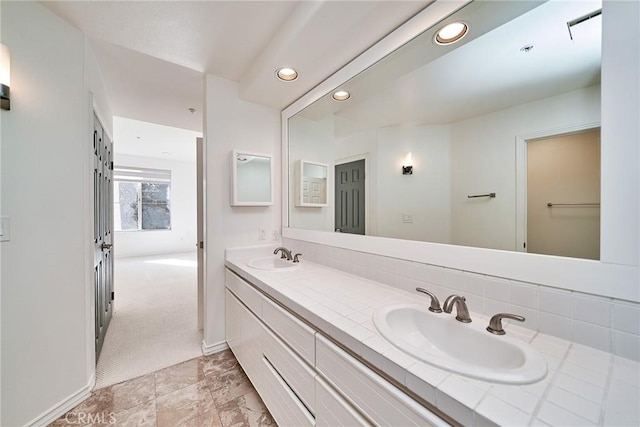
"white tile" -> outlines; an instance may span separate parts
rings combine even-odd
[[[613,306],[613,328],[616,330],[633,334],[640,335],[640,304],[636,303],[615,302]]]
[[[485,391],[477,386],[465,381],[460,377],[456,375],[452,375],[447,378],[438,386],[438,390],[443,392],[452,398],[470,408],[474,408],[480,401],[485,394]]]
[[[491,388],[489,393],[494,396],[511,405],[528,414],[532,414],[539,400],[539,397],[523,390],[519,386],[497,385]]]
[[[567,340],[571,338],[572,319],[566,317],[558,316],[554,314],[539,311],[538,316],[538,327],[539,331],[545,334],[553,335]]]
[[[355,326],[359,326],[357,323],[346,317],[342,316],[332,321],[331,320],[331,324],[340,329],[344,331],[354,328]]]
[[[410,366],[406,374],[406,386],[428,402],[435,404],[436,402],[436,392],[437,386],[449,376],[448,372],[435,368],[420,362],[418,362]]]
[[[377,335],[372,330],[360,325],[347,329],[346,332],[352,336],[360,341],[363,341],[375,335]]]
[[[604,388],[607,384],[608,374],[602,372],[592,371],[587,368],[581,366],[574,363],[565,361],[561,367],[559,372],[569,375],[573,377],[592,384],[598,387]]]
[[[611,302],[608,298],[579,294],[574,294],[572,307],[573,313],[573,319],[606,327],[611,327]]]
[[[550,375],[548,374],[543,380],[533,384],[523,385],[519,387],[524,391],[539,397],[541,398],[545,393],[550,386]]]
[[[485,293],[485,286],[487,279],[485,275],[477,274],[476,273],[464,272],[463,274],[467,283],[468,293],[484,297]]]
[[[488,316],[492,316],[495,314],[503,312],[509,312],[510,308],[510,304],[508,302],[493,300],[486,297],[484,307],[485,305],[484,313]]]
[[[596,348],[603,351],[611,351],[611,329],[599,326],[594,324],[573,320],[572,323],[572,340],[577,343]]]
[[[423,271],[424,277],[423,275],[422,280],[439,285],[443,285],[444,268],[437,266],[429,265],[425,265]]]
[[[640,361],[640,336],[617,331],[613,331],[613,353],[620,356],[636,361]]]
[[[549,313],[552,313],[558,316],[568,317],[572,317],[572,293],[569,291],[548,288],[541,286],[538,291],[538,298],[539,310]]]
[[[503,325],[505,330],[507,334],[513,337],[516,337],[526,342],[531,342],[538,333],[537,330],[529,329],[526,322],[523,323],[515,321],[508,322],[503,320]],[[489,321],[487,319],[487,326]]]
[[[528,424],[531,417],[531,415],[526,413],[495,397],[488,395],[481,402],[476,409],[476,412],[494,422],[500,425],[507,426],[524,426]]]
[[[613,381],[627,383],[640,388],[640,363],[626,358],[615,356],[613,362],[613,368],[611,376]]]
[[[561,373],[554,379],[554,385],[558,387],[581,396],[598,404],[602,404],[604,400],[605,392],[604,388],[599,387],[577,378]]]
[[[598,423],[593,423],[558,406],[549,402],[545,402],[541,407],[537,415],[538,419],[553,426],[559,426],[568,427],[573,426],[577,427],[594,426]]]
[[[536,310],[538,309],[538,287],[514,281],[513,281],[511,286],[510,293],[510,302],[518,306],[521,306]]]
[[[618,382],[612,382],[610,386],[606,397],[605,416],[605,425],[612,425],[635,426],[640,425],[640,388]]]
[[[436,390],[436,407],[451,417],[463,426],[469,426],[473,425],[474,418],[472,409],[464,405],[440,390]]]
[[[362,324],[370,320],[371,320],[371,315],[367,316],[363,312],[359,311],[347,315],[348,318],[359,324]]]
[[[522,327],[532,330],[538,330],[538,316],[539,312],[537,310],[527,307],[519,306],[514,304],[510,304],[509,313],[520,315],[525,317],[525,322],[519,322],[515,320],[506,319],[502,320],[505,325],[509,325],[511,324]]]
[[[454,289],[456,294],[464,295],[468,292],[468,288],[466,278],[463,272],[456,270],[449,269],[445,269],[444,280],[444,285],[453,289]]]
[[[389,349],[383,355],[384,357],[382,370],[392,378],[398,381],[402,384],[406,384],[406,374],[407,368],[416,363],[415,359],[400,351],[394,348]]]
[[[556,336],[540,333],[536,336],[535,341],[542,343],[559,347],[568,350],[572,343],[571,341]]]
[[[488,278],[485,283],[485,296],[494,300],[506,302],[510,302],[510,282],[502,279],[492,278]]]
[[[484,304],[485,300],[484,297],[478,296],[473,294],[467,293],[465,296],[466,300],[466,304],[470,312],[480,313],[484,313]],[[472,316],[471,316],[472,320],[478,320]]]
[[[603,352],[574,343],[571,348],[566,358],[568,362],[574,363],[590,370],[604,373],[608,373],[610,369],[612,360],[612,354]]]

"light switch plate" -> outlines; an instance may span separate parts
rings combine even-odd
[[[9,241],[10,239],[10,218],[6,216],[2,216],[1,218],[0,216],[0,242]]]
[[[266,240],[266,233],[265,229],[261,228],[258,231],[258,236],[259,240]]]

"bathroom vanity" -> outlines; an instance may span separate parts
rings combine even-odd
[[[528,384],[502,384],[474,379],[429,365],[405,353],[383,338],[372,322],[372,315],[377,309],[395,304],[421,304],[426,311],[430,303],[424,297],[307,261],[294,266],[254,268],[256,258],[278,258],[272,254],[273,246],[226,250],[226,335],[229,346],[279,425],[311,426],[372,425],[567,425],[588,420],[594,425],[617,419],[624,426],[624,420],[634,420],[638,413],[637,387],[628,377],[638,374],[639,363],[513,325],[506,326],[507,335],[523,340],[542,355],[548,366],[548,373],[541,380]],[[490,319],[474,312],[470,306],[472,322],[485,327]],[[577,405],[582,405],[581,418],[566,416]],[[606,392],[601,396],[585,395],[585,390],[596,390],[601,388]],[[614,408],[617,418],[605,417]]]

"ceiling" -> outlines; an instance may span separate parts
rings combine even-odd
[[[572,27],[573,41],[569,36],[567,22],[602,8],[600,0],[567,1],[563,0],[552,0],[545,3],[510,2],[499,5],[495,2],[476,2],[459,11],[454,18],[470,22],[470,33],[458,44],[446,49],[431,42],[435,28],[427,32],[342,86],[353,94],[345,103],[336,103],[326,96],[303,111],[300,116],[316,121],[334,113],[336,119],[336,134],[341,137],[366,128],[420,124],[427,125],[448,124],[566,92],[598,84],[600,80],[601,48],[601,15]],[[534,47],[527,53],[520,50],[527,45]]]
[[[44,5],[86,34],[92,46],[109,95],[112,113],[117,116],[202,132],[203,91],[204,73],[212,74],[239,83],[239,94],[243,99],[280,110],[287,106],[429,4],[428,0],[296,1],[43,1]],[[274,78],[275,70],[285,65],[297,69],[301,76],[295,82],[283,83]],[[195,114],[188,113],[189,108],[198,109]]]

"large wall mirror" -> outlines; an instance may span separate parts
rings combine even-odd
[[[288,225],[291,229],[364,234],[372,236],[520,253],[526,257],[541,254],[558,258],[601,260],[601,201],[613,200],[607,192],[611,176],[601,176],[601,90],[603,2],[550,0],[509,2],[471,1],[373,65],[300,107],[284,111],[290,177],[298,159],[312,158],[329,165],[328,205],[310,212],[294,205],[293,182],[289,181]],[[436,32],[451,21],[467,24],[467,34],[451,45],[436,43]],[[636,266],[621,274],[622,281],[637,280],[637,252],[629,264]],[[331,95],[338,89],[350,93],[348,99],[340,101]],[[341,176],[349,176],[349,187],[340,188]],[[350,227],[349,221],[361,221],[360,227]],[[607,294],[596,286],[593,292]],[[352,210],[345,215],[345,205]]]

